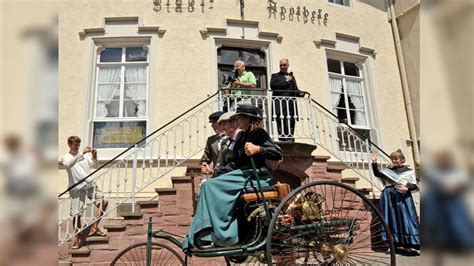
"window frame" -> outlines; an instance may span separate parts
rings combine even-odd
[[[264,89],[268,91],[269,90],[268,86],[269,82],[268,75],[269,62],[267,53],[258,48],[244,47],[237,47],[225,45],[221,45],[223,46],[218,47],[216,51],[216,57],[217,61],[216,64],[218,74],[221,67],[233,69],[234,67],[233,63],[231,64],[221,63],[219,59],[219,52],[223,49],[230,50],[234,50],[239,52],[239,56],[242,51],[253,52],[258,52],[263,54],[264,58],[265,66],[257,66],[245,65],[245,70],[254,73],[254,69],[262,73],[260,80],[260,84],[256,84],[258,85],[263,84],[264,88],[257,86],[256,89],[260,90]],[[219,83],[219,78],[217,79],[218,87],[222,87],[224,85]],[[264,79],[262,82],[262,76]]]
[[[335,6],[343,6],[341,7],[351,8],[353,5],[352,0],[343,0],[344,3],[342,4],[335,3],[330,1],[332,0],[327,0],[327,4]]]
[[[89,132],[90,136],[91,145],[94,145],[94,139],[95,123],[106,122],[145,122],[145,136],[148,135],[150,114],[149,115],[150,89],[150,59],[151,57],[149,49],[150,41],[149,39],[141,40],[133,40],[126,42],[107,42],[103,44],[96,44],[97,48],[93,63],[94,65],[94,89],[91,122],[91,127]],[[97,105],[98,101],[97,97],[98,93],[99,77],[99,71],[101,67],[113,67],[118,65],[120,68],[120,92],[119,115],[118,117],[97,117]],[[142,65],[146,66],[146,105],[145,116],[139,117],[130,117],[124,116],[125,84],[125,68],[132,65]],[[134,48],[139,46],[147,51],[147,61],[131,62],[126,62],[126,48]],[[120,62],[100,62],[101,51],[108,48],[120,48],[122,49]],[[132,144],[124,144],[124,147],[110,147],[98,148],[98,150],[107,151],[111,151],[122,150],[129,147]]]
[[[331,105],[331,110],[338,112],[332,105],[332,100],[331,95],[333,91],[330,85],[330,78],[336,78],[341,79],[341,83],[344,88],[344,95],[346,115],[348,119],[348,125],[357,131],[363,130],[368,132],[369,140],[373,141],[378,138],[377,132],[375,132],[371,125],[372,125],[369,114],[372,110],[368,105],[368,94],[367,89],[366,74],[364,66],[367,63],[365,58],[355,55],[351,56],[351,54],[343,53],[339,53],[338,51],[330,50],[326,50],[325,62],[325,66],[328,79],[328,89]],[[353,124],[350,117],[350,110],[348,100],[348,95],[346,81],[347,80],[361,81],[363,102],[365,108],[364,112],[365,112],[366,125],[362,126]],[[345,75],[344,61],[345,63],[354,63],[359,70],[359,77]],[[328,60],[332,60],[339,61],[341,72],[341,74],[332,72],[330,72],[327,63]],[[357,150],[349,144],[350,151],[341,149],[340,144],[336,145],[341,152],[350,152],[351,154],[365,152],[365,150]],[[338,130],[339,126],[346,127],[348,126],[343,123],[339,122],[338,127],[334,128],[334,132],[335,136],[339,136]]]
[[[326,65],[328,60],[332,60],[339,61],[341,69],[341,74],[336,73],[327,71],[328,75],[328,79],[333,78],[341,79],[342,85],[345,89],[344,90],[344,98],[345,102],[346,116],[348,119],[348,124],[355,129],[370,130],[372,129],[369,117],[369,112],[367,102],[366,88],[365,81],[364,73],[362,64],[344,59],[330,56],[326,56]],[[362,110],[365,114],[366,125],[364,126],[353,124],[351,120],[348,96],[346,81],[348,80],[357,81],[361,82],[363,103],[365,108],[366,109]],[[345,75],[344,62],[348,63],[352,63],[356,65],[359,69],[359,77]],[[332,93],[331,87],[329,90],[330,94]],[[331,110],[335,111],[333,106]],[[353,109],[356,111],[359,109]]]

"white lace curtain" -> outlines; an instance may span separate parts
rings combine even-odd
[[[364,102],[363,97],[363,90],[361,81],[356,81],[346,80],[346,90],[348,94],[349,106],[351,109],[355,107],[356,111],[352,121],[350,122],[354,125],[366,126],[367,124]],[[333,108],[333,110],[337,112],[336,108],[339,104],[340,101],[343,96],[342,85],[342,80],[335,78],[330,78],[331,99]],[[354,112],[352,109],[350,112]],[[348,108],[346,105],[346,109]]]
[[[98,85],[97,102],[96,117],[106,117],[109,115],[109,111],[107,107],[111,102],[114,97],[118,92],[120,88],[120,68],[99,68]]]
[[[365,112],[365,108],[363,98],[362,87],[362,83],[359,81],[354,81],[346,80],[347,92],[349,95],[350,93],[349,97],[353,104],[357,110],[355,113],[355,121],[352,121],[352,124],[357,125],[363,126],[367,125],[366,117]]]
[[[339,102],[342,92],[342,79],[330,78],[331,100],[332,100],[333,111],[334,109],[336,112],[336,107],[338,106]]]
[[[130,66],[125,69],[126,87],[126,96],[131,98],[137,106],[136,111],[136,116],[141,117],[146,116],[146,83],[147,79],[146,70],[146,66]]]

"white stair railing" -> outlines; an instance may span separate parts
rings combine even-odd
[[[352,170],[368,182],[372,187],[372,191],[375,192],[374,188],[380,191],[384,188],[380,180],[373,178],[371,152],[377,153],[378,157],[377,162],[382,169],[388,167],[391,163],[389,156],[385,152],[355,129],[348,125],[340,122],[336,115],[331,112],[312,99],[312,112],[316,122],[315,131],[316,139],[315,137],[316,145],[324,149],[337,159],[344,163]]]
[[[146,140],[130,148],[117,159],[109,162],[107,166],[94,173],[84,181],[93,187],[86,199],[85,209],[81,215],[81,223],[73,224],[75,214],[70,211],[81,206],[80,202],[72,199],[70,193],[62,193],[59,199],[58,240],[59,246],[87,228],[100,218],[117,218],[117,208],[122,205],[130,204],[133,212],[135,207],[135,195],[142,191],[153,183],[169,173],[188,159],[193,158],[201,153],[206,143],[208,136],[214,134],[208,122],[208,116],[218,109],[219,97],[215,94],[200,104],[192,108],[192,112],[188,112],[173,121],[167,126],[148,136]],[[101,207],[104,203],[101,196],[109,202],[107,209],[102,215],[96,217],[94,205]]]
[[[370,159],[370,150],[378,153],[378,161],[383,168],[389,165],[390,161],[384,152],[352,128],[339,122],[336,116],[313,100],[308,93],[303,93],[299,96],[273,96],[258,90],[254,90],[252,95],[215,94],[197,105],[163,127],[151,134],[144,140],[123,152],[116,158],[90,175],[84,182],[95,185],[91,191],[90,199],[86,199],[86,208],[81,215],[81,225],[73,225],[72,200],[70,195],[64,192],[60,195],[59,202],[58,243],[61,245],[84,230],[96,221],[104,217],[111,218],[117,217],[117,210],[120,205],[129,204],[133,213],[135,206],[135,195],[140,192],[184,163],[188,159],[193,158],[201,153],[208,137],[214,134],[208,123],[208,116],[216,110],[235,111],[238,104],[249,103],[261,108],[265,126],[271,137],[277,141],[291,140],[302,141],[309,141],[324,149],[370,183],[374,187],[381,191],[381,184],[377,181],[373,180]],[[94,212],[94,205],[101,207],[103,203],[101,195],[110,203],[102,215],[96,216]]]
[[[355,129],[344,123],[340,122],[336,115],[331,112],[312,99],[308,93],[302,91],[300,96],[274,96],[260,95],[254,90],[255,95],[240,95],[230,94],[222,96],[224,104],[229,110],[234,111],[238,103],[249,103],[262,108],[263,112],[264,123],[268,132],[274,140],[285,141],[305,141],[309,140],[319,147],[324,149],[334,157],[345,164],[358,175],[364,179],[371,185],[374,197],[376,191],[381,191],[383,187],[382,183],[377,179],[373,179],[371,159],[371,152],[377,153],[378,157],[377,161],[382,169],[390,165],[390,160],[387,154],[376,145],[362,135]],[[290,128],[294,128],[293,132]]]

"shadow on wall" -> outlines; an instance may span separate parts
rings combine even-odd
[[[385,12],[387,11],[386,0],[354,0],[352,1],[356,1],[359,3],[364,3],[373,7],[380,10],[381,11]],[[391,1],[393,0],[389,0],[387,1]],[[395,1],[396,3],[396,0]]]
[[[400,36],[402,40],[412,31],[415,26],[419,27],[419,10],[420,6],[415,7],[418,12],[412,12],[406,15],[401,19],[397,18],[397,19],[399,23],[399,31],[401,36]]]

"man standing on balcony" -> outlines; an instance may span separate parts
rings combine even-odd
[[[83,152],[79,152],[81,140],[78,136],[70,136],[67,141],[70,151],[60,158],[61,163],[66,167],[69,179],[69,193],[71,197],[71,217],[73,217],[73,225],[75,229],[82,229],[81,222],[81,215],[84,211],[86,196],[96,206],[95,217],[99,217],[103,214],[107,207],[108,201],[104,199],[103,194],[94,181],[88,178],[84,180],[90,173],[90,168],[97,159],[97,154],[96,150],[90,147],[85,147]],[[100,221],[100,218],[92,224],[89,236],[102,236],[106,235],[100,231],[98,225]],[[80,233],[78,233],[72,248],[77,249],[82,246]]]
[[[245,63],[241,60],[237,60],[234,64],[234,70],[238,72],[238,79],[232,83],[233,88],[255,89],[256,87],[256,80],[255,76],[252,72],[248,71],[245,70]],[[232,89],[232,94],[241,95],[249,95],[252,93],[248,90],[239,90],[234,89],[233,91]]]
[[[279,137],[280,141],[294,142],[294,129],[298,114],[296,99],[295,97],[300,97],[301,95],[297,85],[295,77],[293,76],[293,72],[288,73],[289,63],[289,59],[281,59],[279,63],[280,71],[277,73],[272,74],[270,84],[271,89],[273,92],[273,96],[274,116],[276,120]]]
[[[250,90],[256,88],[256,80],[255,75],[251,72],[245,70],[245,64],[240,58],[234,62],[234,68],[232,74],[231,72],[232,77],[229,82],[229,86],[224,90],[225,98],[224,96],[223,111],[228,112],[234,110],[235,105],[243,102],[249,100],[248,98],[244,99],[240,96],[250,95],[252,94]]]
[[[220,148],[222,141],[226,138],[225,133],[222,126],[217,122],[224,112],[219,111],[212,113],[209,117],[209,123],[211,123],[211,126],[216,134],[208,137],[205,148],[204,153],[201,159],[201,172],[208,175],[212,174],[208,169],[213,169],[216,165],[217,160]]]

